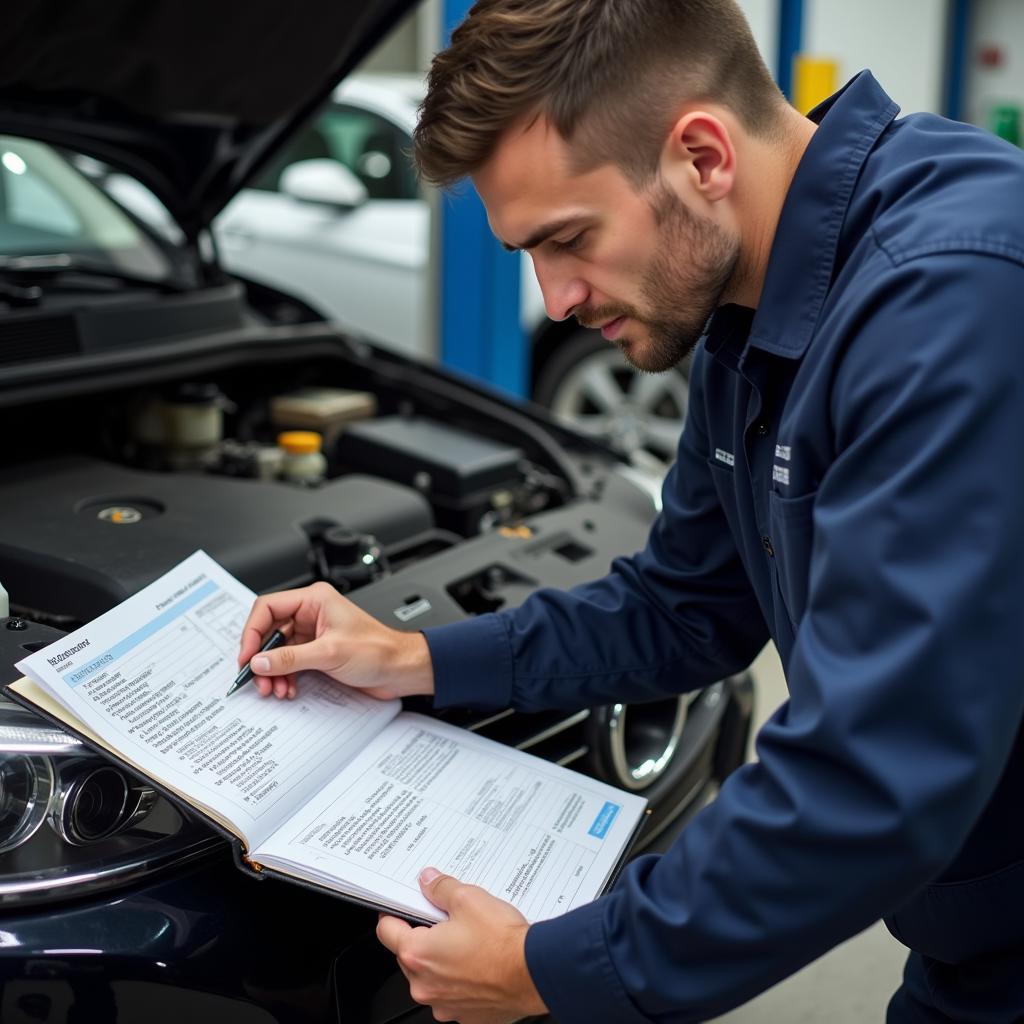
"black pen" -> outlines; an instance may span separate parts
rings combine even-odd
[[[242,668],[225,696],[229,696],[252,679],[254,674],[251,668],[251,658],[250,663]],[[258,653],[262,653],[280,646],[287,640],[286,636],[280,630],[275,630],[260,648]]]

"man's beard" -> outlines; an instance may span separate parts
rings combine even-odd
[[[659,184],[650,202],[661,231],[660,243],[647,271],[647,278],[641,290],[646,308],[644,314],[632,307],[617,303],[576,311],[577,320],[586,325],[601,324],[625,316],[647,327],[647,340],[632,338],[627,334],[616,340],[628,361],[641,371],[659,373],[676,366],[692,352],[702,336],[707,321],[720,303],[722,295],[736,268],[739,251],[739,241],[714,221],[696,215],[666,186]]]

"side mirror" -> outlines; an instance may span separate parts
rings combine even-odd
[[[348,209],[361,205],[369,197],[366,187],[347,167],[328,157],[299,161],[287,167],[281,174],[280,185],[281,191],[297,200]]]

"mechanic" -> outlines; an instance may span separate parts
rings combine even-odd
[[[758,760],[737,770],[664,855],[635,858],[610,894],[561,917],[529,926],[512,906],[428,867],[422,891],[451,917],[429,930],[383,916],[377,932],[409,978],[412,996],[444,1020],[497,1023],[548,1009],[560,1022],[688,1022],[714,1017],[765,989],[881,917],[911,951],[889,1022],[1005,1022],[1024,1019],[1024,461],[1024,155],[980,130],[924,113],[897,120],[898,107],[866,71],[805,118],[787,105],[766,70],[735,0],[480,0],[434,62],[415,142],[423,175],[444,186],[470,174],[498,239],[532,255],[550,316],[597,327],[640,369],[667,372],[694,349],[689,416],[646,549],[613,564],[607,577],[568,592],[539,591],[518,608],[411,635],[385,628],[322,584],[257,600],[243,637],[241,663],[274,625],[293,629],[292,645],[252,659],[261,692],[287,696],[296,670],[314,667],[381,697],[433,693],[435,705],[533,710],[643,701],[707,685],[748,665],[770,637],[782,656],[790,695],[758,734]]]

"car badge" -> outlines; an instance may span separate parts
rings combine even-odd
[[[402,622],[408,622],[430,611],[432,608],[430,601],[417,595],[409,600],[401,606],[393,610],[394,615]]]

